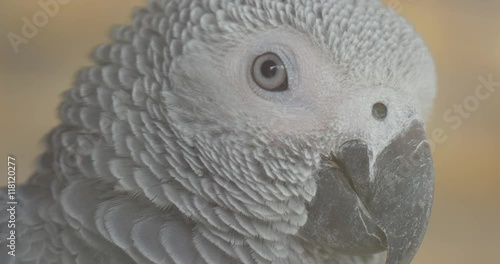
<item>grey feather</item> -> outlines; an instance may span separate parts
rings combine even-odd
[[[19,202],[17,249],[15,259],[6,254],[6,218],[3,213],[0,219],[0,263],[169,263],[176,264],[353,263],[383,263],[385,253],[348,254],[327,245],[318,245],[299,235],[308,218],[308,204],[316,197],[318,173],[322,167],[322,156],[327,155],[340,144],[344,130],[377,141],[372,150],[377,154],[402,124],[395,121],[385,131],[377,130],[371,134],[355,129],[365,125],[374,129],[380,122],[364,120],[361,104],[381,87],[405,96],[414,108],[413,112],[394,110],[397,118],[414,114],[424,118],[430,113],[435,90],[435,78],[432,60],[423,42],[406,21],[377,1],[332,0],[240,1],[216,0],[188,1],[182,0],[150,0],[147,6],[135,12],[132,25],[113,28],[111,35],[113,42],[96,48],[92,56],[95,65],[80,71],[71,90],[67,91],[59,111],[61,122],[46,138],[46,151],[40,159],[37,171],[26,185],[19,188],[17,198]],[[243,60],[266,45],[273,37],[275,42],[284,42],[292,51],[298,44],[297,58],[310,58],[309,63],[297,67],[310,73],[311,94],[323,99],[295,102],[303,94],[299,91],[290,98],[261,91],[254,93],[238,70]],[[0,194],[0,208],[4,213],[7,198],[3,190]],[[345,100],[361,101],[336,110]],[[303,81],[290,72],[290,83]],[[388,91],[387,100],[397,96]]]

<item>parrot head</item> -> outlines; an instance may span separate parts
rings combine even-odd
[[[432,59],[423,41],[406,21],[377,1],[357,0],[290,1],[202,1],[187,14],[179,13],[188,17],[184,24],[172,24],[169,33],[176,38],[168,43],[172,58],[162,99],[170,126],[186,147],[182,152],[189,168],[197,176],[183,182],[183,190],[200,197],[213,208],[223,208],[233,220],[229,226],[235,236],[244,237],[256,253],[269,260],[287,255],[278,249],[289,245],[311,259],[328,261],[331,252],[353,256],[362,256],[387,251],[387,263],[410,263],[421,243],[429,220],[433,196],[433,170],[430,148],[425,136],[423,121],[429,114],[435,92],[435,73]],[[180,210],[210,225],[214,225],[185,206],[182,201],[173,200]],[[266,253],[255,244],[276,246],[273,253]]]

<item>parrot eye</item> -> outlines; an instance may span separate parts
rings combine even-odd
[[[269,52],[261,55],[257,57],[254,61],[252,65],[251,70],[252,77],[256,84],[263,89],[270,91],[283,91],[288,89],[287,75],[287,71],[285,66],[279,56],[273,53]]]

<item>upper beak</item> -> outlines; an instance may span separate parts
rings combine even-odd
[[[432,159],[429,145],[426,141],[423,124],[415,119],[409,123],[399,134],[392,139],[380,153],[373,154],[371,149],[364,141],[352,140],[341,145],[332,158],[336,166],[331,166],[322,170],[318,174],[316,197],[308,204],[308,219],[299,236],[316,245],[332,247],[342,253],[350,255],[371,254],[387,250],[386,264],[409,264],[414,257],[423,239],[429,221],[433,197],[434,184]]]
[[[366,210],[365,213],[385,235],[384,245],[387,249],[387,259],[386,264],[406,264],[411,262],[421,244],[429,221],[433,198],[434,185],[433,168],[430,147],[426,140],[423,124],[415,119],[379,153],[370,166],[370,148],[362,141],[348,141],[341,146],[338,158],[342,169],[352,188],[362,202]]]

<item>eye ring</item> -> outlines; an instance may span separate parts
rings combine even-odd
[[[284,63],[276,53],[268,52],[263,54],[256,57],[252,64],[251,71],[251,75],[254,82],[261,88],[268,91],[276,92],[283,91],[288,89],[288,77],[287,70]]]

